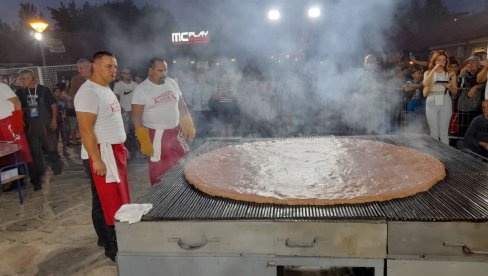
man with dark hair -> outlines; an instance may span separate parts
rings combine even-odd
[[[167,64],[162,58],[154,58],[150,60],[148,71],[148,78],[137,86],[133,92],[132,103],[132,118],[134,126],[136,130],[136,134],[141,146],[141,152],[149,157],[148,162],[151,186],[156,184],[160,176],[166,172],[179,162],[186,155],[188,148],[185,138],[190,141],[194,139],[196,134],[191,116],[182,97],[182,94],[177,83],[174,79],[167,78]]]
[[[114,261],[117,251],[117,245],[115,233],[113,226],[115,213],[122,205],[130,202],[126,162],[127,154],[124,144],[126,137],[121,114],[121,107],[115,95],[108,86],[115,78],[117,70],[117,63],[115,57],[110,52],[102,51],[95,54],[93,58],[93,72],[91,78],[81,86],[75,98],[75,107],[83,145],[88,153],[91,172],[103,211],[107,231],[102,236],[105,247],[105,255]]]
[[[45,171],[44,164],[44,156],[47,156],[47,161],[55,175],[61,174],[62,168],[57,149],[57,108],[56,101],[49,88],[37,83],[34,77],[34,73],[28,69],[19,70],[19,77],[22,88],[18,89],[16,93],[21,103],[24,114],[24,118],[26,127],[26,134],[32,154],[33,161],[29,167],[30,182],[34,185],[34,190],[39,190],[42,188],[41,177]]]

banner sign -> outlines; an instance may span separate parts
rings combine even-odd
[[[198,33],[194,32],[184,32],[172,33],[172,43],[175,44],[191,44],[204,43],[208,43],[209,41],[208,31],[202,31]]]

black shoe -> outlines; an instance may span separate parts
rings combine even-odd
[[[38,191],[42,189],[42,184],[40,182],[33,184],[34,186],[34,191]]]
[[[60,175],[62,173],[62,169],[60,168],[58,169],[53,169],[53,175]]]
[[[105,247],[106,244],[105,241],[104,241],[100,238],[98,238],[97,245],[101,247]]]
[[[52,163],[54,164],[50,164],[50,167],[53,173],[53,175],[60,175],[62,172],[62,165],[60,161],[59,160],[54,162]]]
[[[117,253],[117,245],[113,246],[114,245],[106,245],[105,248],[105,256],[109,258],[114,262],[116,262],[116,258],[115,260]]]

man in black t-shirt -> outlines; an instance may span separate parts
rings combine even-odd
[[[55,175],[61,174],[62,167],[57,150],[57,110],[56,101],[50,89],[37,83],[34,78],[34,73],[30,70],[24,69],[19,72],[19,77],[21,84],[21,88],[16,91],[16,93],[21,102],[24,113],[25,131],[31,149],[33,160],[29,167],[30,182],[34,185],[34,190],[38,190],[42,189],[41,178],[44,172],[44,155],[46,155],[48,164],[50,165]]]
[[[470,125],[465,134],[463,143],[460,143],[459,148],[463,149],[464,147],[488,159],[488,100],[484,100],[482,103],[482,110],[483,114],[479,115],[473,119]]]

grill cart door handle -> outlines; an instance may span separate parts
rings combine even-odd
[[[461,247],[464,254],[470,255],[475,254],[488,255],[488,251],[475,250],[471,250],[467,245],[458,243],[454,243],[444,242],[443,244],[444,246],[455,247]]]
[[[317,242],[318,238],[316,237],[311,241],[313,242],[300,242],[294,241],[289,238],[288,237],[285,241],[285,245],[288,247],[295,248],[311,248],[315,246]]]
[[[187,250],[193,250],[198,249],[203,247],[209,242],[218,242],[221,240],[217,239],[208,239],[204,238],[200,241],[191,243],[186,242],[181,238],[169,238],[168,241],[171,242],[177,242],[177,245],[181,248]]]

